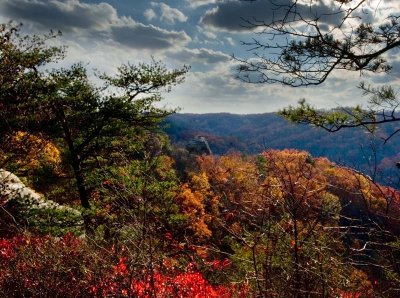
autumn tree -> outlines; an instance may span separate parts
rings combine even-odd
[[[333,0],[329,2],[313,1],[299,1],[295,0],[283,3],[271,1],[273,17],[272,21],[264,21],[260,19],[246,19],[246,26],[258,32],[257,38],[243,44],[254,56],[248,59],[239,59],[238,78],[253,83],[277,83],[292,87],[309,86],[322,84],[326,79],[339,70],[363,74],[378,73],[389,73],[395,61],[393,54],[400,45],[400,30],[399,15],[391,12],[395,11],[394,3],[387,1],[349,0],[351,1]],[[373,86],[362,82],[359,87],[368,98],[366,107],[340,108],[330,111],[320,111],[303,100],[295,107],[289,107],[281,111],[282,115],[295,122],[313,124],[329,131],[335,131],[348,127],[362,126],[371,130],[373,125],[400,120],[398,113],[399,99],[393,86]],[[388,138],[400,131],[396,129]]]
[[[285,295],[296,297],[301,297],[317,293],[323,297],[328,296],[346,289],[352,292],[360,292],[368,291],[369,282],[366,275],[352,266],[351,262],[345,263],[346,256],[343,241],[344,233],[341,232],[341,218],[342,208],[340,198],[330,192],[328,179],[324,173],[324,160],[315,159],[306,152],[291,150],[276,151],[272,150],[263,153],[264,161],[263,169],[268,173],[262,185],[266,201],[270,203],[267,213],[270,226],[268,230],[270,240],[266,244],[270,252],[265,258],[265,262],[268,272],[279,272],[277,278],[281,284],[277,283],[274,279],[268,278],[268,284]],[[354,274],[366,284],[366,289],[357,288],[357,281],[352,278]],[[286,255],[287,263],[280,264],[274,261],[275,256]],[[291,281],[285,289],[281,288],[285,279]],[[285,268],[282,272],[277,271],[278,266]]]
[[[385,292],[395,293],[397,278],[395,255],[396,238],[391,238],[389,232],[396,225],[397,195],[395,190],[377,185],[350,169],[337,166],[323,158],[314,158],[304,151],[288,150],[269,150],[255,157],[232,154],[219,157],[205,156],[199,157],[199,171],[192,176],[203,182],[204,187],[185,195],[191,212],[187,212],[193,223],[204,218],[205,227],[210,231],[209,242],[203,245],[215,257],[223,258],[229,257],[230,265],[224,269],[226,280],[237,282],[248,280],[253,294],[262,297],[311,297],[315,295],[323,297],[353,295],[362,297]],[[386,215],[388,205],[393,209]],[[382,251],[388,259],[380,258]]]
[[[39,95],[43,93],[42,74],[39,69],[43,67],[48,63],[55,62],[62,58],[64,54],[63,48],[49,46],[47,41],[56,37],[58,35],[51,32],[47,35],[43,36],[21,36],[20,31],[20,26],[13,23],[0,24],[0,133],[0,168],[11,162],[20,161],[24,159],[24,154],[26,150],[39,153],[46,145],[45,141],[40,135],[30,136],[25,132],[27,123],[29,119],[34,117],[35,111],[29,108],[28,103],[36,102]],[[40,138],[42,142],[37,142]],[[21,134],[25,134],[23,138]]]
[[[160,62],[154,60],[150,63],[136,65],[128,64],[120,66],[115,76],[104,74],[98,75],[104,84],[100,87],[91,82],[86,69],[80,64],[47,72],[41,71],[40,67],[61,57],[62,50],[58,48],[47,48],[46,37],[28,37],[20,36],[18,27],[4,24],[1,57],[3,62],[0,77],[2,81],[0,99],[2,119],[1,128],[6,134],[19,130],[43,136],[43,139],[58,140],[66,149],[67,161],[72,169],[82,206],[89,208],[89,195],[85,179],[90,164],[97,162],[96,166],[101,166],[100,158],[111,161],[115,151],[126,149],[129,142],[124,144],[123,139],[134,140],[141,130],[151,130],[156,128],[158,122],[174,111],[156,107],[154,103],[161,99],[161,91],[170,91],[171,87],[181,82],[188,68],[169,70]]]

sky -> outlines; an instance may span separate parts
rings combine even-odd
[[[185,113],[210,113],[223,112],[244,114],[276,111],[290,105],[295,105],[302,97],[319,108],[330,108],[338,106],[347,106],[364,103],[365,99],[356,86],[361,79],[379,84],[390,82],[395,87],[399,85],[400,59],[398,51],[389,53],[394,66],[391,74],[359,78],[361,74],[337,71],[322,85],[316,87],[298,88],[284,87],[280,85],[252,84],[239,81],[235,77],[237,62],[231,57],[250,58],[251,52],[241,43],[260,37],[254,29],[246,27],[242,19],[253,19],[269,22],[276,13],[269,0],[164,0],[160,1],[142,0],[0,0],[0,23],[12,20],[23,23],[23,31],[29,34],[41,34],[48,33],[50,29],[55,31],[60,30],[63,34],[55,42],[60,45],[67,45],[67,58],[58,65],[67,66],[81,61],[91,69],[96,69],[101,72],[114,73],[119,65],[129,63],[149,62],[152,58],[163,61],[167,67],[178,68],[188,64],[191,68],[184,83],[176,87],[169,93],[163,95],[164,99],[162,104],[169,108],[178,108]],[[400,11],[400,1],[380,0],[368,0],[363,9],[363,18],[371,22],[381,21],[382,16]],[[332,0],[315,1],[315,10],[325,13],[336,10]],[[329,26],[339,23],[340,17],[331,18],[325,22]],[[279,0],[279,4],[290,4],[292,0]]]

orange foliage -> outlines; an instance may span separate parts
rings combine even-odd
[[[316,163],[314,159],[305,151],[287,150],[277,151],[279,150],[268,150],[261,155],[266,159],[265,169],[267,176],[263,182],[263,186],[265,190],[272,199],[277,202],[284,201],[283,205],[291,214],[295,213],[299,216],[308,217],[312,217],[315,213],[319,213],[321,208],[322,203],[327,194],[327,181],[322,170]]]
[[[4,154],[0,155],[0,161],[10,159],[17,164],[23,169],[29,170],[33,169],[37,169],[47,164],[52,166],[58,171],[61,163],[61,154],[58,148],[53,144],[39,137],[18,130],[15,134],[10,137],[9,141],[10,153],[5,152]]]
[[[364,210],[388,217],[390,225],[399,225],[392,220],[400,217],[400,192],[388,187],[381,186],[373,182],[368,177],[349,168],[338,166],[324,158],[312,158],[308,152],[289,149],[284,150],[269,150],[259,155],[265,159],[263,163],[257,165],[256,159],[251,157],[244,157],[238,154],[231,154],[217,158],[210,156],[204,156],[197,158],[202,175],[193,177],[198,180],[200,176],[208,184],[202,188],[208,191],[196,189],[209,197],[211,188],[218,200],[214,207],[219,204],[228,209],[226,216],[230,219],[234,218],[239,208],[253,214],[262,209],[273,208],[280,202],[288,208],[298,211],[299,216],[311,217],[320,211],[327,200],[337,200],[338,197],[348,203],[351,202]]]
[[[181,193],[178,197],[179,202],[181,207],[181,211],[188,217],[189,221],[189,228],[194,232],[195,236],[201,239],[209,238],[212,234],[207,225],[210,219],[210,216],[206,214],[205,210],[204,201],[209,190],[209,186],[207,177],[205,173],[201,173],[203,174],[193,176],[192,183],[194,190],[191,189],[187,183],[182,186]]]
[[[245,158],[237,154],[229,154],[231,155],[223,156],[218,159],[208,156],[204,156],[198,159],[198,161],[201,171],[206,174],[209,179],[210,183],[214,192],[220,194],[224,193],[225,204],[232,204],[231,207],[246,202],[250,203],[260,197],[261,188],[259,186],[257,166],[252,158]]]

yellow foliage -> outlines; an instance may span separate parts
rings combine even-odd
[[[164,155],[158,157],[159,161],[158,166],[156,169],[157,174],[162,178],[165,178],[172,169],[174,162],[174,161],[171,157]]]
[[[210,186],[207,175],[205,172],[203,172],[198,175],[194,175],[191,180],[193,187],[197,190],[204,193],[208,192],[210,188]]]
[[[257,176],[257,171],[256,167],[254,163],[243,158],[238,155],[229,155],[221,157],[219,164],[225,170],[225,174],[229,174],[230,177],[236,184],[244,186],[251,186],[250,184],[254,181]]]
[[[264,181],[262,185],[264,188],[268,197],[269,197],[275,200],[279,200],[283,199],[284,193],[283,195],[282,187],[281,183],[278,178],[269,176],[267,176]]]
[[[195,236],[201,239],[207,238],[211,237],[212,233],[209,229],[207,225],[204,221],[204,219],[202,219],[195,221],[191,226],[191,227],[195,234]]]
[[[182,187],[182,192],[180,197],[181,199],[183,209],[189,212],[196,212],[203,211],[204,207],[202,203],[204,198],[202,194],[198,192],[192,192],[192,191],[186,183]]]
[[[178,199],[181,205],[181,209],[184,214],[188,216],[190,221],[189,228],[194,232],[195,236],[202,239],[210,237],[212,233],[209,229],[206,223],[209,221],[209,216],[207,216],[205,212],[204,201],[205,197],[201,191],[192,191],[188,184],[184,184],[182,187],[181,193]],[[207,184],[204,184],[207,179],[204,179],[204,175],[194,177],[195,183],[201,183],[197,185],[203,190],[208,190]]]
[[[16,156],[15,161],[18,164],[23,168],[30,169],[35,169],[39,168],[45,164],[50,164],[56,167],[60,165],[61,161],[61,155],[59,149],[53,144],[37,136],[26,133],[27,132],[18,131],[12,136],[10,140],[11,142],[10,146],[13,154]]]

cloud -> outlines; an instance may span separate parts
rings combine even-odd
[[[178,52],[168,53],[167,56],[174,59],[188,63],[195,63],[214,64],[223,62],[227,62],[231,60],[231,57],[223,52],[210,50],[205,48],[195,49],[189,49],[185,48]]]
[[[51,28],[65,32],[74,31],[78,29],[104,30],[112,24],[118,21],[118,16],[116,10],[110,5],[106,3],[92,4],[82,3],[76,0],[57,1],[57,0],[52,1],[38,0],[34,1],[24,0],[3,0],[0,4],[0,11],[8,16],[17,20],[27,20],[35,23],[47,28]]]
[[[397,90],[398,88],[400,79],[400,62],[395,55],[399,55],[399,50],[393,52],[393,56],[387,59],[390,61],[391,70],[387,73],[378,73],[380,74],[372,73],[367,73],[364,75],[368,80],[378,84],[390,85],[395,86]]]
[[[387,0],[369,0],[362,4],[362,9],[357,9],[355,15],[361,18],[365,22],[374,23],[372,22],[383,21],[389,15],[393,15],[395,16],[399,14],[400,10],[400,5],[399,1]],[[354,8],[355,4],[351,5],[351,2],[346,6]]]
[[[224,38],[226,39],[229,45],[234,46],[235,44],[234,40],[232,39],[234,38],[228,37]]]
[[[77,36],[82,36],[100,41],[106,41],[110,40],[132,48],[141,49],[151,49],[156,50],[179,47],[188,43],[192,39],[183,31],[170,31],[151,25],[145,25],[136,21],[129,17],[123,17],[119,16],[115,8],[109,4],[105,3],[93,4],[83,3],[78,0],[37,0],[33,1],[27,0],[2,0],[0,3],[0,11],[4,13],[8,16],[18,21],[23,20],[48,29],[53,29],[60,30],[64,33],[74,33],[74,38]],[[150,10],[146,16],[153,18]]]
[[[207,38],[210,39],[216,39],[217,37],[217,35],[215,33],[208,30],[206,30],[200,26],[196,26],[197,30]]]
[[[186,0],[186,1],[189,5],[190,8],[195,8],[206,5],[211,4],[213,4],[217,2],[217,0]]]
[[[153,2],[150,4],[154,7],[159,7],[161,12],[160,20],[168,24],[175,24],[176,21],[180,22],[184,22],[187,21],[188,17],[184,15],[181,11],[175,8],[173,8],[164,3],[157,3]]]
[[[151,21],[157,17],[157,16],[153,9],[149,8],[151,9],[146,9],[143,14],[148,21]]]
[[[133,48],[140,49],[148,48],[146,49],[164,49],[182,46],[191,41],[191,38],[183,31],[170,31],[151,25],[144,25],[140,23],[136,23],[132,21],[118,26],[111,27],[112,39],[117,42]]]
[[[282,0],[278,1],[264,0],[252,1],[230,0],[224,0],[215,7],[207,10],[200,20],[200,24],[212,29],[226,31],[251,31],[254,29],[246,21],[252,22],[256,21],[268,23],[284,18],[286,16],[288,7],[293,4],[293,0]],[[312,5],[300,2],[296,3],[296,11],[301,14],[304,19],[314,19],[319,15],[321,23],[336,24],[340,22],[343,14],[337,13],[337,6],[327,4],[323,1],[314,1]],[[289,19],[294,17],[294,14],[289,14]]]
[[[257,113],[274,110],[290,104],[295,104],[299,98],[292,99],[282,96],[282,88],[275,86],[268,85],[262,86],[257,86],[246,84],[234,79],[230,71],[230,63],[226,63],[220,67],[207,72],[197,72],[193,71],[189,72],[186,78],[185,83],[177,87],[173,93],[166,95],[166,100],[172,106],[178,106],[183,108],[182,112],[194,113],[215,112],[246,113]],[[188,105],[188,99],[190,99],[190,105]]]
[[[205,72],[193,71],[189,72],[186,78],[185,83],[179,86],[170,94],[166,94],[166,99],[172,107],[183,107],[182,112],[194,113],[215,112],[246,113],[260,113],[270,111],[276,111],[290,105],[297,105],[298,99],[305,98],[310,103],[320,108],[333,108],[339,106],[353,106],[365,102],[365,98],[360,96],[360,92],[352,81],[338,82],[334,79],[329,79],[325,88],[302,88],[294,90],[293,88],[278,85],[260,84],[248,84],[235,79],[231,69],[234,67],[234,62],[227,62],[212,70]],[[190,104],[187,103],[190,98]]]

